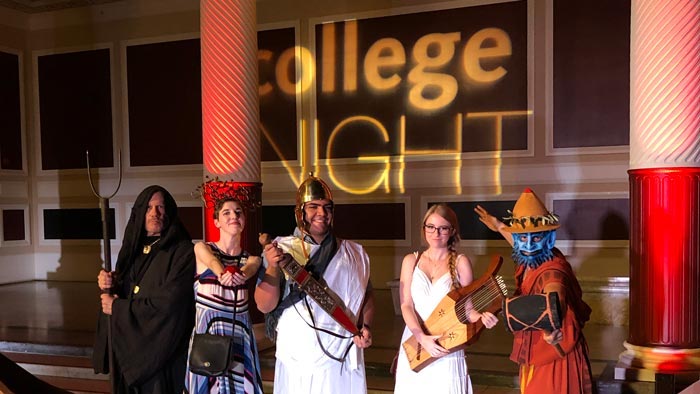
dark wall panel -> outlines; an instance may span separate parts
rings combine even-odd
[[[617,146],[629,144],[630,12],[630,0],[591,0],[587,1],[554,1],[554,31],[553,100],[554,148]]]
[[[103,239],[102,230],[101,212],[99,208],[75,208],[73,209],[46,209],[43,211],[44,223],[44,239]],[[114,209],[110,208],[108,212],[108,219],[110,223],[108,230],[110,239],[115,239]]]
[[[191,238],[196,240],[200,240],[204,239],[203,229],[204,211],[203,207],[188,207],[178,206],[178,214],[183,224],[190,234]]]
[[[0,169],[21,170],[22,166],[21,125],[20,84],[19,56],[14,54],[0,52],[0,75],[2,79],[2,83],[0,83],[0,131]]]
[[[140,166],[202,164],[201,88],[200,43],[198,39],[185,40],[132,46],[127,47],[127,72],[130,166]]]
[[[45,239],[102,239],[102,232],[101,213],[99,209],[93,208],[88,208],[84,209],[44,209],[44,233]],[[200,207],[178,207],[178,215],[193,239],[203,239],[203,209]],[[111,226],[109,230],[111,239],[115,239],[114,210],[112,207],[109,211],[109,218]]]
[[[24,210],[20,209],[2,209],[3,229],[3,241],[20,241],[26,239],[24,217]]]
[[[629,240],[629,199],[573,199],[571,200],[554,200],[553,212],[560,217],[561,226],[557,231],[557,239],[568,240]],[[509,215],[507,210],[513,210],[516,200],[507,200],[505,201],[481,201],[453,202],[447,203],[457,214],[460,225],[460,235],[463,240],[501,240],[502,236],[498,233],[491,231],[479,221],[478,216],[473,210],[476,205],[481,205],[490,213],[501,220]],[[428,204],[435,205],[435,201]]]
[[[258,32],[258,44],[259,52],[271,58],[259,61],[259,83],[264,87],[260,97],[260,118],[263,131],[261,138],[261,161],[297,160],[297,117],[296,92],[288,92],[293,82],[296,82],[296,67],[293,56],[289,64],[284,69],[282,82],[278,80],[277,69],[283,65],[281,56],[295,50],[295,28],[286,28]],[[285,85],[287,89],[282,89],[279,85]]]
[[[371,203],[367,204],[337,204],[334,211],[334,226],[336,235],[345,239],[374,240],[404,240],[406,237],[405,226],[406,228],[405,215],[405,204],[401,203]]]
[[[336,204],[334,210],[334,231],[337,236],[346,239],[375,240],[405,240],[405,205],[401,203],[378,203],[376,204]],[[296,227],[293,204],[286,206],[262,206],[262,231],[269,233],[272,237],[290,235]],[[368,221],[371,218],[381,218],[380,222],[370,225]]]
[[[557,239],[578,240],[629,240],[629,199],[602,199],[554,200],[554,213],[559,215],[562,226],[557,231]]]
[[[277,206],[267,205],[263,205],[262,210],[262,232],[270,234],[271,237],[291,235],[296,227],[293,205],[283,205]]]
[[[496,217],[502,220],[503,217],[508,216],[507,211],[513,208],[515,201],[506,200],[504,201],[481,201],[451,202],[447,203],[457,214],[459,223],[461,240],[503,240],[502,236],[498,233],[492,231],[479,221],[478,216],[474,211],[475,205],[480,205]],[[430,202],[429,206],[433,205],[437,202]]]
[[[106,49],[38,56],[39,97],[41,132],[41,157],[43,170],[86,168],[85,152],[89,149],[92,167],[109,167],[113,166],[112,131],[112,112],[110,70],[110,51]]]

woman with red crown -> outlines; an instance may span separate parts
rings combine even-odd
[[[248,310],[249,306],[249,297],[246,281],[256,275],[261,263],[260,257],[250,255],[241,247],[241,239],[246,222],[246,209],[251,207],[243,190],[236,188],[226,189],[215,198],[213,213],[214,224],[220,231],[219,241],[213,242],[198,242],[194,247],[196,262],[196,273],[194,287],[196,295],[196,319],[193,335],[204,333],[233,337],[231,362],[225,374],[215,377],[210,377],[197,374],[188,370],[185,380],[187,392],[191,394],[228,393],[262,394],[262,382],[256,343]]]

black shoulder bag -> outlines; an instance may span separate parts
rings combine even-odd
[[[189,361],[189,368],[192,373],[205,376],[214,377],[225,375],[228,369],[232,343],[232,336],[225,336],[206,333],[194,334]]]
[[[189,357],[189,368],[191,372],[200,375],[211,377],[216,377],[225,375],[229,369],[230,362],[232,357],[233,337],[235,330],[238,286],[233,288],[234,294],[234,306],[232,325],[232,331],[231,336],[210,334],[209,331],[213,320],[208,323],[207,332],[199,334],[195,333],[193,337],[191,349]]]

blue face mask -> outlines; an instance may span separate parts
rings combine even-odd
[[[551,230],[549,231],[526,233],[513,233],[512,235],[514,242],[512,256],[515,262],[520,265],[524,265],[530,268],[536,268],[546,261],[550,260],[554,257],[552,251],[556,238],[555,231]]]

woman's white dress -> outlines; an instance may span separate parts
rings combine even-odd
[[[395,394],[412,393],[469,394],[473,392],[467,368],[464,351],[461,350],[447,355],[433,362],[417,373],[411,370],[403,347],[401,345],[397,364]],[[416,312],[424,322],[443,298],[451,289],[452,281],[449,271],[432,283],[427,275],[416,266],[413,273],[411,287],[411,292]],[[408,339],[412,334],[406,326],[402,336],[401,343]]]

